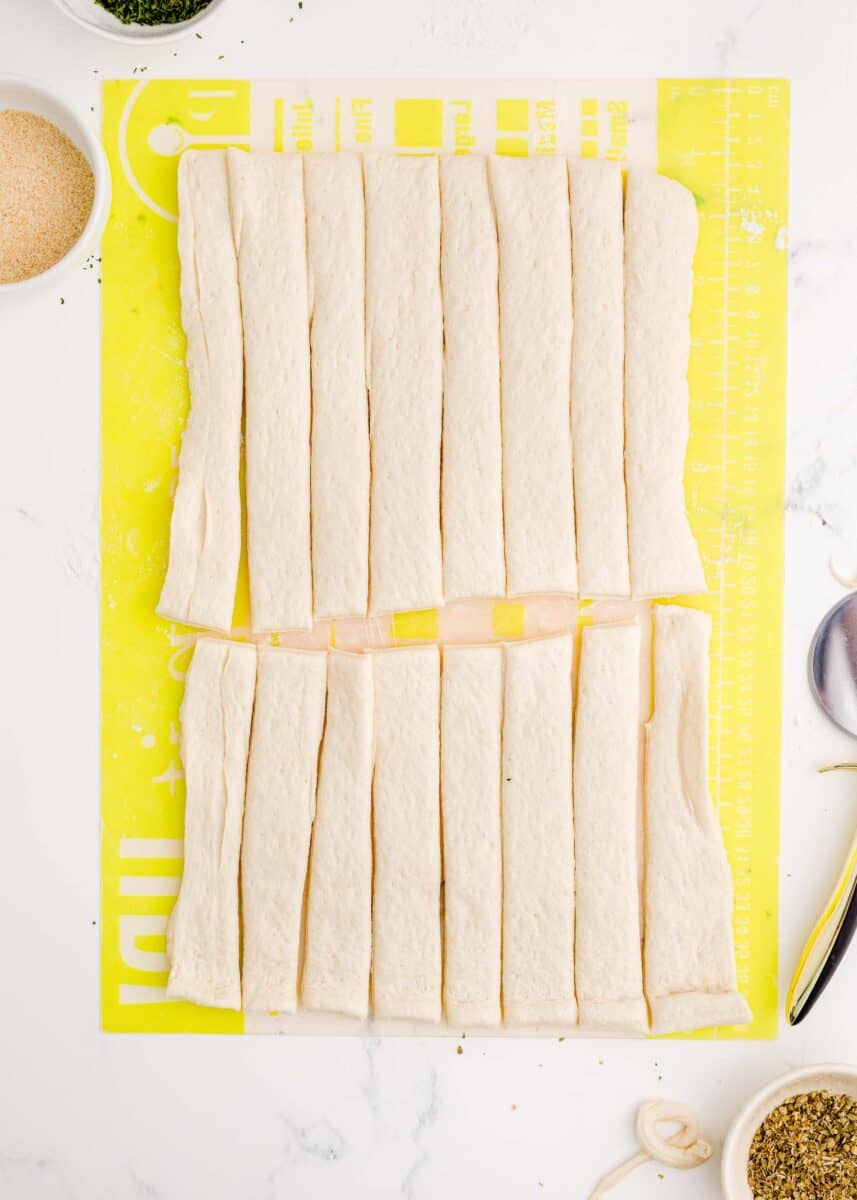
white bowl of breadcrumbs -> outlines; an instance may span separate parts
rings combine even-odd
[[[97,136],[48,87],[14,76],[0,74],[0,297],[32,290],[55,282],[59,276],[93,250],[103,231],[110,204],[110,175],[105,155]]]

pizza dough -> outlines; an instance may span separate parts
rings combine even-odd
[[[309,280],[312,399],[311,480],[312,563],[314,616],[318,619],[366,613],[368,597],[369,490],[370,486],[368,407],[365,366],[364,289],[365,236],[362,164],[358,155],[339,153],[303,155]]]
[[[706,590],[700,554],[687,519],[683,478],[689,427],[688,359],[690,346],[689,316],[693,289],[693,260],[699,227],[693,195],[680,184],[643,167],[629,168],[625,207],[625,421],[631,591],[636,596],[666,596]]]
[[[446,600],[505,595],[505,570],[503,525],[497,236],[485,157],[474,155],[442,157],[440,167],[442,233],[441,262],[444,332],[444,375],[442,485],[443,574]]]
[[[438,158],[368,154],[364,158],[366,213],[366,331],[372,467],[370,543],[370,607],[372,612],[431,608],[443,602],[440,515],[440,465],[442,413],[443,325],[440,284],[440,210]]]
[[[444,994],[447,1022],[459,1026],[498,1025],[501,1018],[502,841],[500,801],[502,711],[503,707],[503,651],[500,645],[448,646],[443,649],[442,700],[442,801],[445,935]]]
[[[368,1010],[372,931],[372,869],[371,799],[374,731],[372,668],[370,657],[331,651],[328,657],[326,717],[318,780],[316,813],[313,831],[307,908],[305,960],[302,983],[303,1007],[365,1018]]]
[[[438,1021],[441,1017],[442,960],[440,900],[441,878],[441,841],[439,795],[439,742],[440,692],[439,653],[437,645],[379,651],[372,655],[375,693],[375,763],[373,793],[374,850],[374,897],[373,1008],[375,1017]]]
[[[574,775],[574,805],[576,904],[575,973],[581,1026],[644,1033],[649,1025],[643,990],[641,945],[638,837],[638,770],[640,706],[640,627],[637,623],[625,625],[592,625],[582,629],[575,724]]]
[[[577,592],[570,414],[570,376],[572,328],[572,272],[568,180],[565,160],[558,157],[527,158],[491,158],[491,182],[498,226],[504,513],[508,595]]]
[[[745,1023],[751,1019],[749,1008],[737,989],[732,926],[732,880],[718,821],[708,793],[708,659],[711,618],[699,611],[671,606],[654,607],[654,713],[646,732],[645,804],[647,825],[645,907],[645,989],[651,1010],[653,1033],[665,1033],[716,1025]]]
[[[227,632],[231,626],[241,546],[241,510],[239,475],[243,384],[241,314],[235,255],[232,236],[225,151],[188,151],[181,157],[178,173],[179,208],[178,249],[181,268],[181,310],[187,341],[187,360],[191,405],[181,447],[178,480],[171,519],[169,563],[157,611],[165,619]]]
[[[247,153],[230,148],[228,158],[234,239],[237,250],[244,332],[246,413],[245,423],[248,562],[250,581],[251,626],[255,632],[268,632],[312,625],[312,585],[310,551],[310,371],[308,293],[302,167],[301,156],[267,152]]]
[[[317,766],[325,712],[326,654],[260,646],[258,653],[258,676],[248,772],[241,870],[244,1008],[250,1010],[292,1012],[296,1010],[304,894],[316,797]]]
[[[510,1024],[573,1024],[577,1018],[574,978],[574,854],[572,812],[572,636],[566,635],[537,641],[509,644],[505,651],[505,679],[502,804],[504,889],[503,896],[503,1000],[505,1020]]]
[[[571,366],[571,409],[579,591],[584,596],[627,595],[630,589],[624,463],[623,365],[624,356],[623,189],[620,164],[587,157],[569,162],[571,204],[574,320]]]
[[[166,991],[169,997],[222,1008],[241,1009],[241,987],[239,957],[239,856],[244,805],[244,788],[255,684],[256,648],[203,638],[197,642],[187,675],[181,712],[182,750],[186,790],[183,874],[180,891],[168,925],[167,952],[171,967]]]

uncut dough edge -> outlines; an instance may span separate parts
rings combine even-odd
[[[592,626],[581,629],[574,751],[575,906],[576,912],[575,977],[581,1027],[641,1033],[648,1030],[648,1014],[643,992],[638,836],[638,779],[641,628],[637,621],[627,624]]]
[[[410,157],[369,153],[363,157],[366,216],[366,361],[369,390],[371,463],[370,578],[369,613],[433,608],[443,603],[442,557],[440,519],[443,349],[443,323],[440,284],[440,202],[438,157]]]
[[[372,932],[372,865],[371,800],[374,740],[374,702],[371,658],[334,650],[328,652],[326,716],[317,787],[316,813],[312,836],[307,905],[305,959],[302,982],[302,1005],[309,1010],[337,1012],[363,1019],[368,1014]]]
[[[296,1008],[304,896],[315,807],[317,766],[324,719],[326,688],[326,653],[261,646],[258,652],[257,688],[247,775],[244,832],[241,854],[241,889],[243,940],[242,978],[245,1010],[295,1012]]]
[[[502,811],[504,888],[503,893],[503,1007],[506,1024],[576,1024],[577,1018],[574,971],[574,864],[572,766],[572,680],[573,636],[567,635],[505,645]],[[533,912],[547,914],[548,927],[533,917]]]
[[[630,589],[627,510],[624,455],[624,250],[622,174],[620,164],[596,159],[575,159],[568,162],[571,210],[574,317],[571,366],[571,416],[579,592],[585,596],[628,596]]]
[[[371,653],[375,693],[375,767],[373,785],[373,838],[374,844],[372,1000],[375,1017],[439,1021],[442,1015],[442,942],[440,900],[441,876],[440,755],[440,659],[437,645],[375,651]],[[407,890],[400,887],[403,877],[410,881]]]
[[[686,506],[684,477],[689,431],[689,394],[687,376],[690,345],[690,313],[693,289],[693,261],[697,242],[698,220],[693,195],[684,186],[645,167],[629,168],[625,202],[625,423],[631,593],[638,599],[705,592],[706,584],[699,549],[690,528]]]
[[[499,268],[503,493],[508,596],[577,593],[570,402],[572,326],[572,279],[571,234],[567,166],[564,158],[491,158],[490,178],[498,228]]]
[[[228,149],[227,158],[242,307],[245,366],[245,438],[248,566],[249,570],[251,627],[256,634],[312,626],[312,590],[310,528],[310,429],[311,413],[308,291],[302,155]]]
[[[369,579],[369,509],[370,483],[369,414],[365,356],[365,219],[361,157],[351,153],[303,154],[309,284],[312,409],[311,458],[311,504],[313,602],[315,620],[366,615]]]
[[[505,595],[505,560],[503,523],[498,276],[498,243],[485,156],[443,156],[440,161],[441,211],[441,273],[444,337],[444,362],[442,496],[443,578],[446,600]]]
[[[745,1024],[752,1018],[749,1007],[737,988],[733,932],[733,883],[719,824],[708,790],[708,686],[710,617],[701,611],[675,606],[656,606],[654,610],[654,713],[646,729],[645,801],[647,830],[646,851],[644,977],[654,1033],[679,1032],[715,1024]]]
[[[444,995],[448,1024],[491,1026],[501,1023],[502,894],[501,755],[503,694],[503,647],[499,645],[447,646],[443,649],[441,693],[441,804],[444,881]]]
[[[178,166],[178,250],[180,265],[181,318],[187,341],[186,359],[190,392],[190,408],[181,442],[178,477],[171,516],[168,567],[156,611],[163,619],[223,632],[231,628],[241,547],[240,450],[243,391],[243,346],[237,267],[232,236],[225,151],[185,151]]]
[[[179,895],[168,922],[167,947],[170,969],[166,991],[169,997],[217,1007],[241,1009],[241,986],[239,952],[239,864],[246,770],[256,678],[256,648],[202,637],[197,642],[187,675],[180,717],[182,736],[181,753],[186,783],[184,863]],[[205,944],[209,955],[208,963],[199,961],[199,949]]]

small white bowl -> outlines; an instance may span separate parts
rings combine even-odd
[[[776,1079],[753,1096],[733,1120],[723,1146],[721,1170],[721,1178],[724,1200],[753,1200],[753,1195],[747,1180],[747,1172],[749,1153],[754,1134],[767,1115],[790,1097],[806,1092],[824,1090],[857,1098],[857,1067],[844,1064],[824,1064],[803,1068],[790,1072]]]
[[[217,12],[223,9],[228,0],[211,0],[207,7],[191,18],[174,24],[151,26],[124,23],[93,0],[54,0],[56,7],[77,24],[91,32],[118,42],[133,43],[140,46],[161,44],[179,39],[192,33],[198,32]]]
[[[53,282],[71,266],[81,261],[86,253],[92,251],[101,237],[110,207],[111,191],[110,172],[105,154],[98,138],[78,116],[47,87],[13,75],[0,74],[0,109],[17,109],[31,112],[52,122],[79,148],[93,170],[95,187],[92,210],[80,237],[63,258],[41,273],[19,282],[0,284],[0,298],[32,290]]]

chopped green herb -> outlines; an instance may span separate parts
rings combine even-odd
[[[208,6],[211,0],[95,0],[99,5],[110,12],[125,24],[138,24],[151,26],[173,24],[190,19]]]

